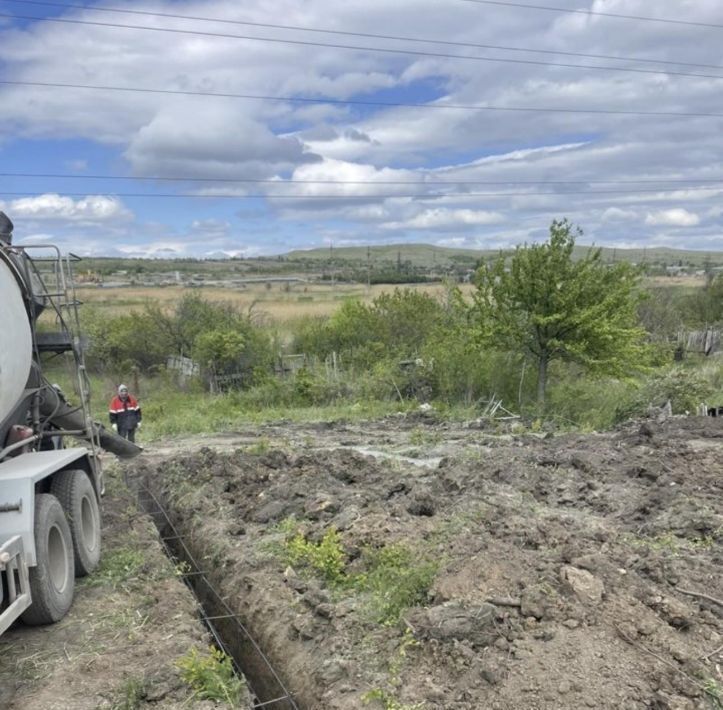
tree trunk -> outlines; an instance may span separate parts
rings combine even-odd
[[[547,378],[547,372],[548,360],[547,356],[541,355],[538,361],[538,372],[537,395],[537,403],[540,410],[544,410],[545,406],[545,401]]]

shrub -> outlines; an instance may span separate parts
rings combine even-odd
[[[171,312],[166,312],[156,305],[148,303],[142,311],[111,317],[98,310],[88,310],[84,317],[83,326],[89,340],[87,355],[89,366],[99,372],[111,367],[117,371],[136,367],[145,372],[162,367],[169,355],[183,355],[192,357],[200,363],[204,371],[216,374],[244,374],[243,383],[249,385],[259,381],[270,371],[275,355],[274,343],[267,331],[253,321],[251,317],[238,311],[231,304],[206,301],[198,294],[183,296]]]
[[[429,295],[411,290],[396,289],[392,294],[381,294],[368,305],[356,300],[346,300],[335,314],[328,319],[306,319],[300,325],[293,344],[294,350],[324,358],[334,352],[341,354],[345,362],[357,367],[368,369],[383,359],[396,360],[416,356],[432,330],[443,320],[444,312],[440,303]]]
[[[181,671],[181,677],[193,690],[196,697],[206,700],[221,701],[234,708],[240,706],[245,686],[244,682],[235,673],[230,657],[219,649],[210,646],[208,655],[202,656],[194,646],[184,657],[178,660],[176,664]]]
[[[378,549],[368,549],[364,551],[362,563],[367,569],[356,577],[354,583],[355,588],[370,593],[369,604],[373,617],[376,621],[385,625],[392,625],[398,622],[404,611],[410,607],[424,602],[438,569],[438,562],[421,559],[409,548],[400,544],[394,544]]]
[[[308,568],[320,576],[332,586],[340,586],[345,579],[345,562],[346,556],[342,546],[339,534],[335,528],[330,528],[318,543],[306,539],[302,533],[298,532],[285,542],[286,553],[290,564]]]
[[[661,373],[657,373],[648,379],[642,388],[639,396],[634,403],[638,410],[642,410],[651,404],[660,406],[670,400],[673,413],[682,413],[686,411],[695,412],[699,404],[706,401],[713,393],[714,389],[702,371],[680,367],[675,367]]]
[[[553,384],[550,388],[548,414],[564,427],[575,426],[597,430],[608,428],[620,419],[620,412],[629,409],[637,396],[637,386],[635,382],[618,380],[613,378],[598,378],[587,376],[573,366],[558,363],[558,367],[553,368]]]

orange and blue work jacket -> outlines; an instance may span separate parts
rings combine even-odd
[[[141,409],[137,401],[130,393],[125,400],[116,395],[111,401],[109,409],[110,422],[117,425],[119,431],[130,431],[136,428],[141,419]]]

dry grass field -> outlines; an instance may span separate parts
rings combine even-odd
[[[346,298],[355,298],[370,301],[384,292],[393,292],[395,285],[374,285],[369,288],[362,284],[290,283],[267,282],[249,285],[243,288],[229,288],[211,287],[191,288],[180,286],[154,287],[137,287],[133,286],[114,288],[82,287],[78,291],[79,298],[86,304],[106,309],[109,314],[116,315],[141,308],[149,302],[168,309],[187,293],[198,293],[208,300],[232,303],[245,311],[249,311],[279,325],[289,323],[306,316],[326,316],[332,314]],[[446,293],[446,287],[441,284],[409,284],[402,287],[426,292],[441,297]],[[472,288],[465,284],[462,288],[465,292]]]
[[[250,283],[243,287],[134,286],[114,287],[81,286],[78,290],[79,299],[85,304],[102,308],[110,315],[117,315],[142,308],[148,303],[157,304],[164,308],[170,308],[187,293],[199,293],[206,299],[219,302],[230,302],[245,311],[249,311],[270,323],[283,326],[304,317],[327,316],[335,312],[345,299],[356,298],[369,302],[381,294],[393,292],[395,288],[411,289],[425,292],[443,298],[448,288],[441,283],[392,285],[382,284],[369,286],[357,283],[301,282],[269,282]],[[660,276],[647,278],[645,284],[654,287],[672,287],[686,289],[702,287],[705,282],[704,276],[682,275],[678,276]],[[463,284],[459,287],[467,296],[473,291],[473,285]]]

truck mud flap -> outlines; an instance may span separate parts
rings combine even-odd
[[[12,624],[31,604],[31,597],[29,589],[28,570],[24,554],[22,538],[15,535],[0,547],[0,574],[6,582],[0,586],[0,609],[4,609],[0,615],[0,635],[6,631]],[[7,590],[8,600],[3,600],[3,589]]]

